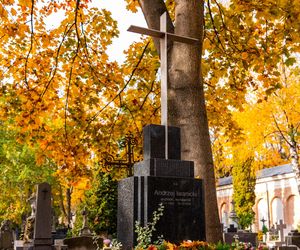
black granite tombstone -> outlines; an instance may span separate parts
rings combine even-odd
[[[156,235],[163,235],[165,240],[177,243],[183,240],[205,240],[204,201],[202,181],[194,178],[194,165],[192,161],[181,161],[180,132],[179,128],[173,127],[168,127],[168,154],[170,159],[165,159],[165,130],[164,126],[158,125],[148,125],[143,129],[144,137],[144,161],[135,164],[134,169],[134,176],[121,180],[118,186],[118,239],[122,244],[124,249],[131,249],[136,243],[136,236],[134,232],[135,221],[139,221],[143,225],[149,222],[154,211],[158,209],[160,202],[165,206],[163,215],[156,227]]]

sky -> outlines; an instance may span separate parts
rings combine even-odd
[[[113,41],[113,43],[108,49],[108,53],[111,60],[115,60],[121,63],[125,60],[125,56],[123,52],[133,41],[138,41],[140,36],[141,35],[126,31],[130,25],[136,25],[140,26],[147,27],[145,20],[141,11],[137,13],[133,13],[126,10],[126,4],[124,0],[94,0],[92,5],[100,8],[104,8],[112,12],[112,16],[118,23],[118,28],[120,32],[119,37]]]

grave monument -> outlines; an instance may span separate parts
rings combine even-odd
[[[163,235],[164,239],[171,242],[178,243],[184,240],[205,240],[204,199],[202,184],[202,180],[194,178],[194,162],[181,160],[180,128],[168,126],[168,98],[167,85],[168,81],[167,76],[167,44],[169,39],[174,41],[192,44],[198,43],[197,39],[167,33],[167,16],[165,12],[161,17],[160,31],[133,26],[128,29],[130,31],[160,38],[161,80],[161,119],[162,125],[148,125],[143,130],[143,138],[144,160],[134,165],[134,176],[121,180],[118,185],[118,223],[117,230],[118,240],[121,242],[124,249],[132,249],[136,243],[135,222],[139,221],[142,226],[151,221],[153,212],[156,211],[161,202],[164,206],[164,210],[163,215],[157,225],[154,237],[159,235]]]
[[[194,179],[194,169],[193,162],[180,160],[180,130],[175,127],[169,127],[168,131],[169,135],[169,141],[172,146],[168,148],[170,159],[165,159],[164,150],[164,135],[165,131],[164,126],[158,125],[149,125],[144,128],[144,161],[135,164],[134,169],[134,176],[121,180],[118,186],[118,239],[122,244],[125,249],[131,249],[135,244],[136,235],[134,233],[134,229],[135,221],[139,221],[143,225],[150,221],[153,213],[158,207],[161,202],[165,208],[162,217],[158,223],[157,228],[156,235],[163,235],[165,240],[178,243],[184,240],[205,240],[204,202],[203,197],[202,180]]]
[[[37,185],[37,193],[36,197],[32,195],[34,202],[33,201],[34,206],[31,206],[33,210],[32,211],[31,217],[34,216],[34,220],[31,222],[34,223],[33,232],[33,239],[26,239],[23,241],[15,241],[15,250],[53,250],[52,234],[51,236],[52,226],[52,216],[51,193],[51,186],[46,182]]]

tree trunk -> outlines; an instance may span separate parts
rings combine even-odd
[[[206,240],[210,242],[217,242],[222,240],[216,195],[214,170],[208,126],[200,64],[201,60],[203,27],[203,2],[198,0],[176,0],[175,15],[175,29],[170,22],[168,29],[170,31],[174,30],[175,34],[197,38],[199,39],[199,46],[177,43],[170,44],[168,49],[169,53],[168,71],[169,75],[168,90],[169,88],[168,99],[169,103],[168,118],[170,125],[181,127],[182,157],[185,160],[190,160],[195,162],[195,176],[200,176],[204,181],[206,221]],[[159,29],[160,15],[167,10],[163,0],[139,0],[143,12],[149,28]],[[158,49],[159,41],[155,40],[155,44]]]
[[[71,208],[71,198],[72,192],[71,188],[67,188],[66,193],[66,198],[67,214],[67,220],[68,228],[71,228],[72,215]]]

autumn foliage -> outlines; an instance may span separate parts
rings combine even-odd
[[[8,208],[17,211],[15,218],[23,212],[21,204],[25,204],[27,196],[34,184],[40,182],[41,177],[47,178],[57,187],[55,193],[59,197],[61,210],[66,205],[65,190],[71,190],[74,197],[72,202],[77,205],[89,187],[96,165],[100,163],[105,152],[122,155],[118,142],[129,132],[133,133],[141,145],[141,134],[143,125],[151,123],[159,123],[160,107],[159,60],[152,41],[146,37],[128,47],[126,61],[122,64],[110,60],[106,49],[118,35],[117,22],[113,20],[109,11],[91,6],[90,0],[47,1],[1,0],[0,5],[0,122],[1,126],[0,165],[1,174],[0,185],[4,187],[0,201],[0,219],[8,215],[3,212]],[[254,156],[253,166],[258,169],[288,162],[299,153],[299,73],[297,56],[299,52],[299,25],[300,1],[244,1],[233,0],[226,4],[213,0],[206,0],[205,4],[205,31],[203,45],[202,69],[216,171],[218,178],[230,174],[236,156],[244,160]],[[139,1],[127,1],[129,10],[135,11]],[[176,1],[167,1],[171,14]],[[64,16],[60,22],[52,22],[60,13]],[[18,205],[3,201],[20,200]],[[123,174],[116,171],[115,178],[121,178]],[[141,155],[141,146],[135,152]],[[26,155],[23,164],[22,152]],[[15,185],[7,184],[14,180]],[[9,191],[17,189],[14,194]]]

